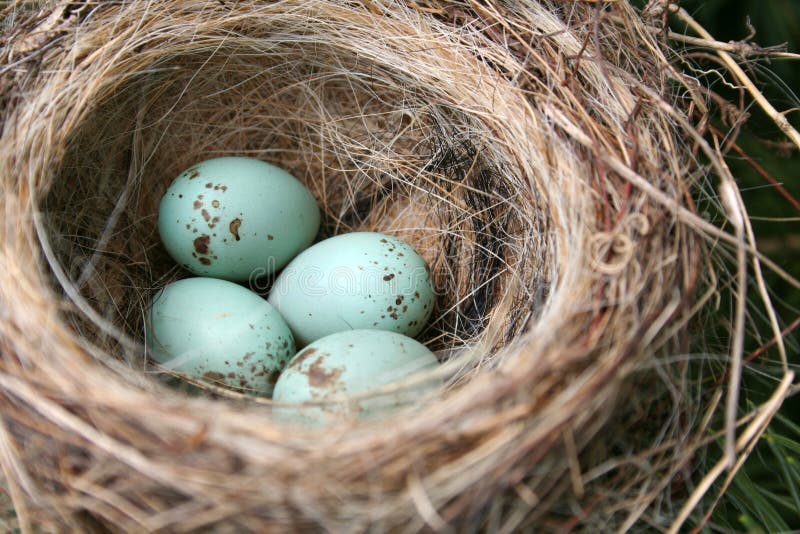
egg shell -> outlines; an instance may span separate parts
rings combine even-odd
[[[351,330],[330,335],[316,341],[294,356],[279,377],[274,390],[273,400],[282,403],[299,403],[322,400],[357,393],[364,393],[375,388],[402,381],[410,376],[436,367],[438,363],[432,352],[416,340],[394,332],[374,330]],[[362,397],[346,402],[337,399],[333,402],[300,407],[276,406],[274,413],[281,419],[305,423],[325,423],[336,419],[355,415],[361,418],[382,416],[399,407],[417,400],[424,392],[439,383],[436,378],[385,394]]]
[[[245,393],[270,395],[280,372],[295,352],[294,340],[288,327],[278,312],[259,295],[235,283],[213,278],[187,278],[169,284],[155,297],[146,317],[145,330],[146,342],[153,360],[169,368],[203,380],[234,388]]]
[[[178,176],[166,191],[159,206],[158,229],[164,246],[176,262],[194,274],[236,281],[245,281],[261,275],[268,275],[282,267],[314,240],[320,224],[320,213],[314,198],[301,182],[283,169],[257,159],[242,157],[222,157],[204,161],[192,166]]]
[[[291,328],[300,347],[333,333],[353,329],[371,329],[395,331],[412,337],[420,333],[429,318],[434,306],[434,293],[428,267],[424,260],[410,245],[395,237],[379,233],[355,232],[340,235],[321,241],[299,254],[276,279],[268,299],[281,313]]]

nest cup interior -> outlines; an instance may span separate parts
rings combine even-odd
[[[337,17],[353,17],[334,9],[326,22],[311,22],[301,13],[262,13],[257,22],[231,17],[213,27],[171,27],[168,39],[152,31],[152,41],[115,50],[115,42],[105,44],[92,60],[107,63],[109,69],[85,69],[84,78],[70,85],[73,120],[57,134],[60,146],[39,148],[52,154],[51,182],[40,193],[47,237],[66,282],[97,316],[78,311],[69,315],[77,335],[140,372],[145,366],[143,315],[155,292],[169,281],[186,276],[164,250],[158,236],[156,220],[160,197],[177,174],[196,162],[216,156],[241,155],[265,160],[288,170],[310,188],[324,213],[320,238],[351,231],[378,231],[397,235],[411,244],[429,263],[438,295],[436,310],[420,339],[446,359],[453,349],[473,348],[457,367],[456,378],[468,378],[502,360],[503,350],[527,333],[546,309],[554,282],[560,226],[550,213],[546,181],[533,165],[555,157],[551,146],[544,150],[529,103],[514,90],[508,76],[485,58],[477,58],[465,43],[440,41],[423,53],[425,31],[435,33],[435,28],[405,26],[402,21],[392,21],[391,34],[414,33],[417,39],[375,40],[372,34],[389,21],[354,25],[344,37]],[[561,212],[580,211],[580,193],[561,198]]]

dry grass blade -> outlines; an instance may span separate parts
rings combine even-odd
[[[783,113],[777,111],[769,101],[750,79],[742,68],[727,51],[717,47],[717,53],[736,79],[748,92],[769,117],[788,138],[800,149],[800,133],[792,126]],[[713,41],[713,37],[683,9],[676,5],[671,5],[670,8],[677,14],[678,18],[684,22],[704,39]]]
[[[735,450],[745,452],[733,467],[729,465],[727,454],[705,475],[683,507],[668,531],[669,534],[674,534],[679,532],[691,513],[710,489],[712,485],[726,470],[731,470],[724,486],[728,485],[751,451],[755,441],[761,436],[785,399],[794,380],[794,373],[790,371],[785,375],[769,400],[755,411],[755,416],[738,438]]]

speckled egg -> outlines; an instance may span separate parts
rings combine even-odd
[[[317,340],[295,356],[280,375],[275,387],[273,400],[282,403],[301,403],[340,397],[329,403],[311,404],[301,407],[277,406],[274,413],[280,418],[299,422],[322,423],[334,419],[351,416],[365,418],[384,415],[402,405],[410,403],[419,398],[424,390],[428,390],[438,383],[438,379],[432,379],[377,396],[365,395],[347,402],[342,400],[342,396],[365,392],[386,385],[400,382],[412,375],[434,368],[439,364],[433,353],[420,343],[406,336],[392,332],[375,330],[352,330],[333,334]]]
[[[395,237],[379,233],[356,232],[338,235],[318,243],[299,254],[276,279],[269,295],[269,302],[278,309],[289,325],[301,347],[327,335],[341,331],[355,329],[373,329],[395,331],[412,337],[421,332],[433,309],[434,293],[428,267],[424,260],[410,245]]]
[[[247,157],[222,157],[204,161],[192,166],[177,177],[165,192],[159,207],[158,228],[164,246],[175,261],[194,274],[242,282],[261,275],[267,275],[282,267],[314,240],[320,224],[319,209],[312,194],[291,174],[269,163]]]
[[[203,380],[234,388],[242,392],[264,395],[270,395],[279,373],[295,353],[293,336],[279,313],[259,295],[235,283],[213,278],[188,278],[171,283],[156,295],[146,317],[145,330],[146,342],[153,360],[169,368]]]

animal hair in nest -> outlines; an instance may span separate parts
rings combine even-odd
[[[536,525],[547,530],[618,526],[638,512],[673,514],[690,485],[669,484],[687,457],[680,449],[696,429],[705,398],[688,400],[675,387],[683,371],[665,357],[685,352],[699,288],[709,288],[713,266],[702,233],[679,217],[701,193],[686,113],[692,99],[666,76],[669,53],[642,15],[625,0],[602,3],[535,0],[464,2],[370,0],[362,2],[167,0],[12,5],[3,12],[1,177],[2,183],[0,373],[0,460],[18,524],[45,529],[252,531],[317,527],[333,531],[392,530],[510,530]],[[295,174],[314,194],[324,215],[321,237],[370,229],[407,239],[429,263],[437,291],[436,311],[421,338],[440,357],[443,385],[435,394],[381,421],[346,422],[321,429],[290,427],[271,418],[271,403],[200,385],[199,393],[174,388],[173,377],[148,364],[143,342],[143,316],[155,291],[186,274],[173,264],[157,238],[156,217],[159,198],[177,173],[201,159],[239,154],[269,161]],[[662,442],[673,444],[640,463],[624,461]]]

